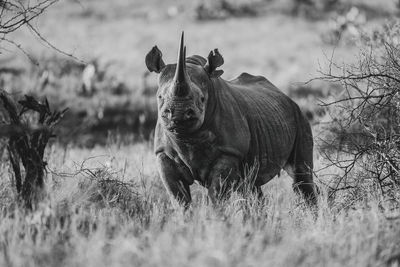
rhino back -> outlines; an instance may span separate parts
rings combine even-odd
[[[265,78],[260,76],[253,76],[244,72],[235,80],[221,82],[227,86],[221,86],[215,90],[224,90],[220,96],[220,101],[227,101],[222,98],[233,98],[234,102],[230,110],[221,112],[231,113],[232,118],[223,122],[221,129],[241,117],[246,121],[246,128],[241,131],[247,131],[247,134],[239,134],[242,136],[247,136],[247,150],[244,156],[244,162],[251,165],[256,161],[260,164],[259,169],[259,180],[255,184],[263,184],[276,175],[285,164],[292,150],[295,141],[300,113],[298,106],[288,97]],[[230,143],[235,147],[238,143],[243,142],[237,134],[231,131],[229,134],[224,134],[224,138],[227,138],[226,143]]]

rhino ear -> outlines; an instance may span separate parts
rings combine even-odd
[[[157,46],[154,46],[148,53],[145,58],[145,62],[147,67],[150,72],[153,72],[160,73],[161,71],[165,66],[165,64],[163,60],[162,59],[162,53],[158,48]]]
[[[219,52],[218,49],[214,49],[214,51],[210,51],[209,56],[208,54],[207,62],[205,66],[205,69],[209,76],[213,78],[221,76],[223,74],[223,70],[215,70],[219,67],[223,65],[224,61],[223,57],[222,56]]]

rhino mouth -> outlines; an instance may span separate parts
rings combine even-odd
[[[173,132],[179,133],[186,132],[193,129],[197,124],[198,120],[197,118],[191,118],[191,119],[175,121],[169,121],[166,128],[170,131]]]

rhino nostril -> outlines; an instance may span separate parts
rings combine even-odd
[[[171,110],[167,108],[167,109],[164,110],[164,113],[165,117],[169,118],[170,120],[172,118],[172,114]]]
[[[185,114],[185,118],[188,119],[195,117],[195,113],[193,109],[190,109],[186,111]]]

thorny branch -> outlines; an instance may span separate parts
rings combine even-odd
[[[36,0],[34,5],[31,7],[31,1],[13,0],[2,0],[0,3],[1,8],[0,15],[0,34],[5,35],[14,32],[40,15],[49,7],[60,0]]]
[[[380,34],[380,39],[372,40],[368,38],[365,42],[367,49],[360,54],[359,63],[352,65],[339,65],[330,60],[328,71],[321,71],[320,79],[331,82],[341,83],[344,89],[342,94],[336,99],[320,104],[326,107],[335,106],[338,110],[333,121],[335,125],[330,124],[327,129],[334,137],[330,140],[323,140],[322,147],[329,148],[321,151],[328,162],[326,168],[333,166],[342,170],[331,183],[326,185],[330,191],[329,196],[334,197],[339,191],[346,191],[358,198],[358,193],[362,187],[376,188],[382,195],[389,195],[399,188],[400,184],[400,78],[400,45],[393,37],[400,33],[400,24],[396,24],[386,28],[384,34]]]
[[[34,64],[38,64],[34,58],[26,52],[26,50],[19,44],[10,38],[9,39],[9,34],[17,31],[23,27],[27,27],[33,35],[37,37],[46,45],[57,52],[81,62],[83,62],[72,54],[64,51],[58,48],[46,39],[33,24],[34,20],[44,13],[48,8],[58,2],[60,0],[35,0],[31,1],[21,0],[0,0],[0,46],[2,42],[8,43],[16,47],[31,60]],[[1,45],[0,49],[2,49]]]

